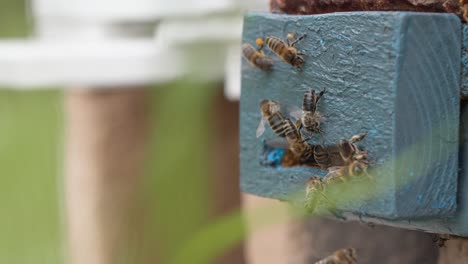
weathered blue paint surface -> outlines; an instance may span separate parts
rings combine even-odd
[[[283,200],[291,193],[305,188],[305,182],[311,175],[324,173],[310,168],[279,168],[275,162],[265,165],[265,160],[275,161],[279,156],[266,157],[263,140],[275,137],[269,128],[261,138],[257,139],[254,134],[260,118],[258,104],[263,99],[272,99],[288,104],[300,105],[303,93],[310,88],[320,89],[326,86],[327,92],[320,103],[318,110],[326,115],[327,120],[323,127],[325,143],[332,144],[356,134],[368,131],[368,136],[360,145],[368,149],[375,168],[385,164],[387,169],[376,177],[380,195],[368,203],[350,204],[341,209],[352,211],[354,216],[394,220],[393,224],[429,230],[425,226],[406,224],[410,219],[443,219],[455,215],[457,207],[458,148],[461,48],[461,23],[455,15],[400,12],[355,12],[308,16],[295,16],[264,14],[250,14],[245,17],[244,30],[244,41],[254,44],[257,37],[273,35],[283,37],[292,32],[307,34],[307,38],[297,44],[297,48],[307,53],[305,66],[298,70],[277,59],[273,71],[269,73],[253,68],[244,60],[242,67],[241,122],[241,185],[242,191]],[[445,225],[438,222],[433,225],[440,229]],[[267,55],[275,56],[266,49]]]
[[[392,221],[368,217],[363,217],[359,218],[354,215],[349,215],[350,219],[358,220],[362,221],[407,228],[426,231],[434,233],[450,234],[468,237],[468,192],[465,190],[468,190],[468,105],[462,106],[461,121],[460,153],[459,154],[460,166],[458,186],[458,201],[459,201],[456,213],[453,217],[445,217],[425,219],[418,219],[414,220],[410,219],[396,221]]]

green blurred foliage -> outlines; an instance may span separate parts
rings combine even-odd
[[[0,165],[1,171],[0,194],[0,263],[62,263],[62,219],[60,209],[61,184],[59,176],[60,162],[62,158],[62,126],[61,95],[55,91],[27,92],[15,92],[0,89]]]
[[[0,203],[0,263],[22,264],[27,263],[63,263],[64,244],[62,240],[63,236],[63,226],[61,177],[62,159],[62,134],[63,129],[62,112],[62,96],[60,92],[51,90],[34,92],[23,92],[8,90],[8,87],[0,87]],[[29,31],[28,14],[25,1],[11,0],[0,0],[0,38],[26,37]]]
[[[181,82],[162,89],[155,88],[152,102],[155,107],[152,116],[155,120],[152,124],[153,128],[152,143],[150,149],[148,173],[146,179],[145,190],[148,214],[148,224],[145,228],[146,232],[151,232],[150,240],[156,239],[157,248],[148,249],[149,252],[157,250],[163,263],[168,263],[168,259],[173,255],[183,241],[188,239],[197,229],[208,222],[211,207],[209,184],[210,177],[208,152],[210,148],[210,139],[212,131],[208,117],[212,106],[212,100],[215,90],[214,85],[188,82]],[[154,247],[154,243],[148,243]]]
[[[31,26],[30,22],[32,18],[30,17],[31,11],[26,1],[27,0],[0,0],[0,38],[24,37],[28,35],[28,32],[30,32]]]

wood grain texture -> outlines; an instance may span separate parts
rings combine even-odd
[[[224,96],[223,90],[219,89],[214,99],[210,117],[213,123],[212,148],[210,152],[210,156],[211,160],[210,165],[211,173],[209,185],[213,186],[210,190],[211,200],[213,204],[212,209],[213,219],[224,216],[239,208],[241,204],[241,196],[239,188],[239,162],[237,158],[239,151],[239,126],[238,122],[232,122],[232,120],[238,120],[239,116],[239,102],[229,102]],[[242,242],[235,246],[235,247],[228,249],[213,262],[217,264],[241,264],[246,263],[244,255],[244,246]]]
[[[332,144],[358,133],[369,132],[368,136],[362,144],[367,148],[376,166],[396,160],[411,147],[415,146],[417,153],[416,157],[392,164],[385,174],[391,178],[389,186],[380,186],[382,195],[368,203],[352,205],[348,208],[358,215],[398,220],[392,224],[414,228],[425,229],[424,225],[416,226],[408,219],[452,216],[457,208],[456,201],[458,169],[458,142],[460,77],[461,23],[455,15],[400,12],[357,12],[307,16],[252,14],[246,16],[244,26],[244,42],[254,43],[257,37],[273,35],[284,37],[292,31],[308,36],[296,46],[306,53],[306,63],[302,69],[297,70],[278,60],[270,74],[253,68],[244,60],[242,68],[241,123],[241,188],[246,192],[278,199],[288,199],[288,194],[303,189],[306,179],[314,174],[320,174],[318,170],[303,168],[274,168],[260,165],[264,139],[275,138],[270,129],[259,139],[255,138],[255,130],[260,118],[258,104],[263,99],[273,99],[288,104],[300,105],[303,93],[310,88],[320,89],[326,87],[327,91],[318,109],[328,117],[324,126],[326,143]],[[444,224],[435,224],[439,228],[443,229]]]

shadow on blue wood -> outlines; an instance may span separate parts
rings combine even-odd
[[[255,138],[255,130],[260,119],[259,102],[264,99],[276,100],[286,104],[300,105],[304,92],[310,88],[320,89],[326,87],[327,91],[319,106],[319,111],[326,115],[324,139],[326,144],[335,144],[341,139],[368,131],[368,137],[360,144],[368,150],[375,167],[386,165],[385,175],[376,175],[378,189],[381,195],[365,203],[353,204],[342,209],[353,212],[354,218],[367,216],[367,220],[435,232],[462,234],[468,234],[468,226],[464,230],[458,226],[449,229],[448,221],[457,213],[458,141],[460,107],[461,23],[455,15],[400,12],[354,12],[309,16],[297,16],[262,14],[250,14],[245,17],[244,28],[244,42],[254,44],[256,38],[273,35],[284,38],[289,33],[307,34],[306,38],[297,44],[297,48],[306,54],[306,62],[302,69],[296,69],[277,59],[272,72],[266,72],[253,68],[244,60],[242,67],[241,123],[241,187],[243,191],[267,197],[286,200],[290,194],[304,189],[306,180],[313,175],[325,175],[321,171],[305,167],[279,168],[277,160],[282,152],[265,153],[264,139],[276,138],[269,128],[261,138]],[[265,49],[266,54],[275,57],[273,53]],[[404,155],[410,150],[414,155]],[[321,142],[320,137],[312,140]],[[387,179],[382,187],[383,178]]]

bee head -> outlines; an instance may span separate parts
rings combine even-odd
[[[260,105],[260,109],[262,113],[266,114],[270,114],[270,110],[271,100],[265,99],[261,101],[259,107]]]
[[[271,100],[265,99],[260,102],[260,106],[261,112],[265,115],[271,115],[276,112],[279,111],[279,104],[276,102]]]
[[[299,67],[298,68],[302,67],[303,63],[304,65],[304,60],[302,56],[296,56],[291,60],[291,64],[295,67]]]

